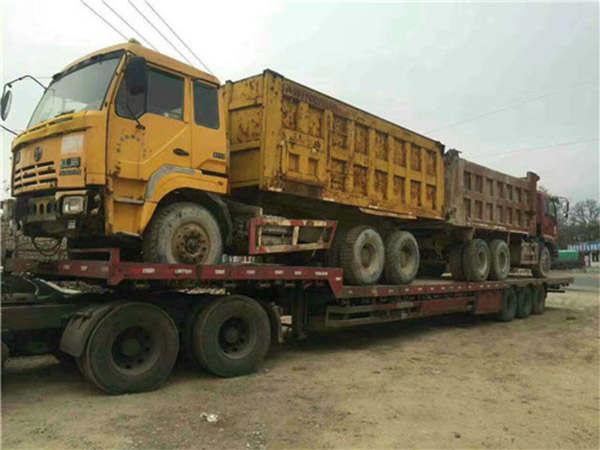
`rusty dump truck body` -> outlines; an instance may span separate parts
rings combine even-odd
[[[291,194],[307,198],[357,207],[363,212],[406,219],[426,218],[443,219],[444,185],[443,146],[437,142],[292,81],[267,69],[262,74],[226,84],[224,90],[231,158],[230,181],[233,195],[247,187],[257,188],[261,191]]]
[[[470,227],[485,230],[526,234],[532,236],[536,234],[536,212],[535,195],[537,191],[537,182],[539,178],[535,173],[529,172],[525,178],[514,177],[501,172],[490,169],[461,158],[456,150],[449,150],[445,156],[445,195],[446,217],[449,224],[460,227]]]

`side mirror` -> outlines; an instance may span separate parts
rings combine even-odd
[[[127,85],[128,93],[131,95],[135,95],[144,94],[147,90],[148,79],[147,72],[147,64],[145,58],[136,56],[130,58],[125,73],[125,78]]]
[[[3,93],[2,97],[0,101],[0,116],[3,121],[6,120],[7,117],[9,113],[12,102],[12,92],[10,88],[6,88]]]

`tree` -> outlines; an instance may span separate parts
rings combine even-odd
[[[592,199],[587,199],[576,203],[570,210],[568,219],[563,224],[559,224],[559,247],[565,248],[570,244],[582,242],[589,242],[600,241],[600,206],[596,200]]]

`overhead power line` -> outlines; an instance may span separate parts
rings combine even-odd
[[[477,120],[481,118],[496,114],[528,103],[532,103],[559,93],[569,89],[573,89],[578,87],[598,80],[600,78],[596,77],[567,87],[569,88],[552,91],[536,97],[525,99],[507,106],[486,112],[473,116],[465,118],[453,123],[427,131],[426,133],[430,133],[454,127],[466,123]]]
[[[117,33],[126,41],[129,39],[109,22],[91,7],[82,0],[80,0],[83,5],[84,5],[98,17],[110,27]]]
[[[156,47],[147,39],[140,33],[128,22],[116,11],[104,0],[101,0],[104,5],[114,14],[124,23],[137,35],[144,41],[153,49],[156,51],[158,51]]]
[[[195,58],[210,74],[214,75],[210,69],[196,54],[183,40],[169,25],[165,20],[152,6],[147,0],[144,0],[147,5],[162,22],[172,33],[179,41]]]
[[[145,16],[135,5],[131,0],[128,0],[128,2],[146,21],[158,34],[178,53],[188,64],[193,66],[193,64],[186,58],[184,54],[180,52],[164,34]]]
[[[478,155],[475,157],[480,158],[489,157],[509,154],[520,153],[524,152],[549,148],[562,147],[570,145],[577,145],[587,143],[596,142],[600,141],[597,137],[596,139],[583,140],[544,145],[545,146],[532,147],[510,150],[488,154]]]

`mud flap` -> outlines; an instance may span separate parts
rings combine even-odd
[[[75,357],[80,357],[83,353],[88,339],[91,333],[100,320],[109,312],[123,303],[110,303],[101,305],[94,305],[77,312],[72,316],[63,332],[60,343],[60,350]]]
[[[281,312],[279,307],[273,303],[259,302],[264,309],[267,314],[269,321],[271,333],[271,343],[283,344],[284,343],[282,327],[281,316]]]

